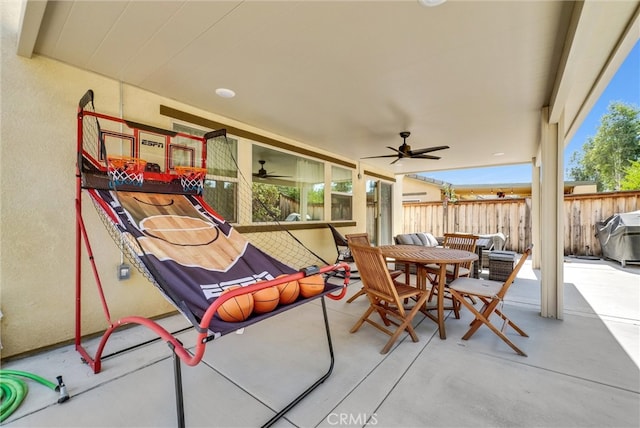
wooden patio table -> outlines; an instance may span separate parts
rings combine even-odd
[[[440,269],[438,277],[439,281],[437,285],[437,316],[434,316],[426,310],[422,311],[438,324],[440,339],[446,339],[446,333],[444,323],[444,293],[446,281],[446,267],[450,264],[455,266],[454,271],[454,277],[458,277],[458,268],[460,263],[478,260],[478,255],[472,252],[460,250],[438,247],[428,247],[417,245],[387,245],[379,247],[383,255],[398,262],[416,264],[417,270],[417,286],[426,290],[427,281],[426,269],[423,267],[427,264],[438,264]]]

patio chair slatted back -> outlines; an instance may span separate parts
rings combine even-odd
[[[363,245],[367,246],[368,245],[370,246],[371,244],[368,233],[354,233],[356,234],[351,234],[345,235],[347,242],[349,246],[354,245]]]
[[[370,324],[391,337],[381,351],[382,354],[386,354],[401,334],[406,330],[415,343],[419,340],[411,324],[412,320],[424,305],[428,294],[426,290],[422,290],[393,280],[387,268],[386,261],[379,248],[353,244],[351,249],[362,280],[364,291],[370,301],[370,306],[352,328],[350,333],[355,333],[365,322]],[[416,301],[414,306],[407,312],[402,302],[409,299],[413,297]],[[372,318],[376,313],[380,316],[382,323],[376,321]],[[395,324],[396,329],[391,331],[388,327]]]
[[[477,235],[467,234],[460,234],[452,233],[450,234],[445,234],[443,245],[444,247],[449,248],[463,250],[471,252],[475,252],[477,243],[479,237]],[[470,271],[472,262],[468,262],[460,264],[460,268],[464,268]],[[465,276],[470,274],[468,272]]]
[[[357,233],[353,234],[349,234],[345,235],[349,246],[356,245],[371,246],[369,235],[366,233]],[[347,300],[347,304],[352,302],[359,297],[365,294],[364,287],[355,294]],[[389,271],[392,279],[396,278],[404,272],[400,270]]]

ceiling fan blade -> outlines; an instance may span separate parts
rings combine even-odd
[[[393,154],[389,155],[385,155],[373,156],[359,158],[362,159],[379,158],[394,157],[398,157],[398,154]]]
[[[414,150],[410,153],[415,156],[416,155],[420,155],[440,150],[448,149],[451,147],[447,146],[435,146],[437,147],[433,147],[415,150]]]
[[[291,176],[280,175],[274,174],[270,174],[265,168],[266,161],[264,160],[259,160],[258,162],[261,166],[261,168],[256,173],[252,173],[252,176],[255,177],[262,179],[273,178],[290,178]]]
[[[267,174],[253,173],[252,175],[255,177],[263,179],[270,178],[289,178],[292,176],[279,175]]]
[[[363,157],[360,159],[381,158],[385,158],[398,157],[390,164],[394,164],[403,158],[411,158],[428,159],[437,160],[441,157],[428,155],[426,153],[442,150],[450,148],[449,146],[437,146],[415,150],[411,150],[411,146],[406,143],[406,139],[409,135],[409,132],[403,132],[399,134],[403,139],[403,144],[398,148],[387,146],[386,147],[397,154]]]
[[[399,148],[390,147],[392,146],[387,146],[387,148],[396,152],[400,155],[406,155],[406,153],[401,150],[397,149]],[[401,148],[403,147],[405,146],[401,146]]]
[[[412,155],[411,158],[418,159],[425,159],[438,160],[442,158],[440,157],[431,155],[423,154],[421,155]]]

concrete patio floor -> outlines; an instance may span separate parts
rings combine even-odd
[[[640,427],[640,266],[567,258],[565,265],[564,320],[540,318],[539,273],[526,262],[508,296],[503,311],[531,336],[524,339],[508,328],[507,335],[529,355],[521,358],[484,326],[468,341],[460,340],[472,318],[466,310],[459,321],[450,314],[446,322],[447,340],[439,340],[435,323],[419,315],[414,323],[420,342],[414,343],[404,334],[387,355],[379,354],[388,337],[366,324],[354,335],[348,330],[367,307],[366,297],[347,304],[345,299],[327,302],[336,366],[329,378],[274,425],[278,427],[333,427],[338,426],[427,427]],[[256,427],[264,423],[327,370],[329,360],[320,304],[317,300],[245,329],[242,334],[231,334],[211,342],[200,365],[182,368],[186,426],[191,427]],[[29,381],[30,391],[22,405],[4,424],[10,427],[167,427],[177,425],[171,351],[160,341],[103,360],[103,370],[95,375],[71,345],[4,363],[2,368],[32,372],[51,380],[62,374],[72,399],[57,405],[57,393]],[[106,354],[154,336],[140,326],[114,333],[108,344]],[[160,321],[170,332],[189,325],[181,316],[171,316]],[[189,331],[178,336],[186,346],[194,343],[194,335]],[[348,296],[360,289],[359,281],[352,283]],[[86,342],[91,353],[95,352],[96,340]]]

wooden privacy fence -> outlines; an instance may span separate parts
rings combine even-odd
[[[565,196],[564,212],[565,216],[564,241],[564,247],[565,255],[591,255],[602,256],[600,244],[596,236],[596,222],[603,221],[614,214],[635,211],[640,209],[640,191],[623,192],[577,195],[569,195]]]
[[[502,199],[462,201],[444,206],[442,201],[403,204],[403,233],[422,232],[429,232],[436,236],[442,236],[447,232],[461,232],[479,234],[503,233],[508,236],[506,249],[521,253],[531,241],[531,198],[519,198],[517,199]],[[564,255],[602,255],[600,245],[596,235],[596,222],[603,221],[613,214],[639,210],[640,191],[619,192],[575,195],[564,195]]]

